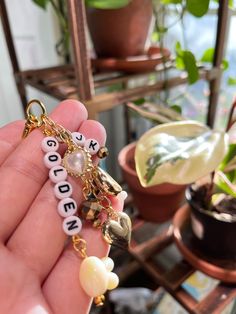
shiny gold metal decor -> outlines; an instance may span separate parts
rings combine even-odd
[[[121,186],[105,171],[102,169],[98,167],[97,166],[97,170],[94,175],[94,180],[97,187],[109,195],[113,195],[115,196],[121,192],[122,190]]]
[[[110,219],[104,222],[102,226],[102,230],[103,236],[106,242],[113,245],[121,248],[126,249],[129,247],[131,235],[131,221],[129,217],[126,213],[117,213],[118,219],[117,221],[115,220]]]

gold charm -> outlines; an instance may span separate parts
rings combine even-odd
[[[98,216],[103,208],[98,202],[93,202],[85,201],[84,203],[83,201],[81,212],[82,216],[84,219],[93,221],[97,220]]]
[[[76,177],[80,177],[81,176],[90,170],[92,166],[92,162],[90,154],[83,149],[79,147],[75,147],[72,151],[68,150],[66,152],[63,159],[62,164],[66,169],[69,174]]]
[[[105,171],[102,169],[98,167],[94,173],[94,180],[97,187],[105,193],[109,195],[113,195],[115,196],[121,192],[122,190],[121,186]]]
[[[109,219],[103,223],[102,228],[102,230],[103,236],[106,242],[115,246],[117,246],[121,248],[126,249],[129,247],[131,235],[131,221],[129,217],[126,213],[117,213],[118,219],[118,221],[113,220]]]

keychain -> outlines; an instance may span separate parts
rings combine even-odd
[[[98,306],[103,305],[105,299],[104,294],[107,290],[111,290],[117,287],[119,280],[117,275],[112,272],[114,265],[113,259],[106,257],[101,259],[95,256],[87,256],[86,249],[86,241],[79,235],[82,228],[82,219],[90,221],[94,227],[101,230],[104,240],[109,244],[125,249],[129,247],[131,232],[131,222],[129,216],[125,213],[116,212],[113,208],[109,196],[117,196],[123,199],[128,195],[110,175],[100,168],[92,163],[92,156],[97,156],[104,159],[108,154],[107,147],[100,147],[99,143],[94,139],[86,139],[84,135],[78,132],[72,133],[52,120],[47,114],[45,106],[38,100],[31,100],[26,107],[26,121],[23,133],[23,138],[25,138],[35,129],[40,129],[45,136],[41,144],[42,149],[44,153],[44,164],[49,170],[49,177],[54,185],[54,194],[58,200],[58,204],[57,208],[59,215],[63,218],[62,227],[65,233],[71,237],[74,250],[78,252],[83,260],[81,264],[79,277],[81,285],[84,290],[89,296],[94,298],[94,303]],[[85,201],[82,204],[78,210],[75,200],[72,197],[72,186],[67,180],[68,175],[78,178],[80,180]],[[42,111],[39,117],[31,113],[31,109],[34,104],[38,105]],[[59,146],[62,142],[67,145],[66,151],[63,157],[58,153]]]

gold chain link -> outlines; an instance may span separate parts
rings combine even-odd
[[[75,251],[79,252],[82,258],[86,258],[87,256],[86,249],[87,251],[87,244],[85,240],[78,235],[76,235],[72,236],[73,249],[74,247]]]

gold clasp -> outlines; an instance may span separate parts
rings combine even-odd
[[[43,103],[40,101],[36,99],[32,99],[27,105],[26,110],[26,115],[27,117],[24,130],[23,131],[22,137],[25,138],[29,135],[29,133],[33,131],[35,128],[39,128],[42,126],[43,122],[43,121],[42,117],[46,115],[47,115],[46,109]],[[32,105],[36,103],[41,108],[42,112],[39,119],[36,115],[35,115],[31,113],[31,111]]]

